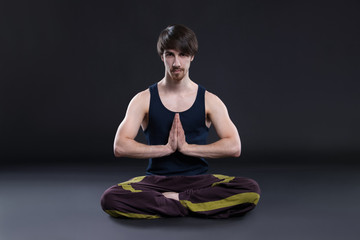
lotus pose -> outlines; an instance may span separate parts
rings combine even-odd
[[[139,176],[113,186],[105,191],[101,199],[101,204],[104,211],[114,217],[137,218],[149,218],[191,216],[211,218],[225,218],[241,215],[253,209],[258,203],[260,196],[260,188],[254,180],[242,177],[228,176],[217,174],[206,174],[208,166],[205,158],[240,157],[241,143],[237,129],[231,120],[225,105],[219,98],[191,80],[189,76],[189,69],[198,49],[198,44],[196,36],[192,30],[182,25],[170,25],[161,32],[157,44],[157,51],[165,67],[165,76],[158,82],[138,94],[130,101],[125,117],[118,128],[114,143],[114,152],[116,157],[141,158],[149,158],[149,164],[145,176]],[[210,125],[214,127],[219,138],[216,142],[207,145],[206,140]],[[143,144],[134,140],[141,126],[149,144]]]

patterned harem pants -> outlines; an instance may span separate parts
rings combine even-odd
[[[153,175],[136,177],[124,182],[111,187],[104,192],[101,199],[101,204],[104,211],[114,217],[137,218],[154,218],[167,217],[192,216],[210,218],[225,218],[242,215],[251,210],[257,205],[260,197],[260,189],[257,183],[252,179],[241,177],[233,177],[215,174],[207,175],[185,176],[161,176]],[[167,198],[162,193],[164,192],[175,192],[179,193],[179,201]]]

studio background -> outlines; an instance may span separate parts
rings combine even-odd
[[[1,163],[66,162],[115,162],[112,149],[115,132],[125,113],[128,103],[135,94],[161,79],[164,74],[164,67],[156,51],[156,44],[159,32],[171,23],[181,23],[193,29],[199,39],[199,52],[190,68],[190,78],[220,97],[227,106],[231,117],[238,129],[242,140],[242,161],[310,161],[331,162],[356,161],[360,155],[359,70],[359,36],[359,1],[313,1],[309,3],[301,1],[185,1],[178,2],[158,1],[1,1],[0,6],[0,150]],[[144,141],[141,131],[137,139]],[[214,131],[209,141],[215,140]]]

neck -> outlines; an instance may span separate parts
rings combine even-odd
[[[192,86],[194,84],[192,80],[190,79],[188,75],[185,75],[183,79],[179,80],[171,78],[167,73],[164,78],[160,81],[160,84],[164,87],[169,90],[180,91],[185,90]]]

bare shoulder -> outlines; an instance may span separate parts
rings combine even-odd
[[[147,90],[144,90],[138,93],[134,96],[133,100],[140,101],[147,100],[145,99],[150,99],[150,93],[149,89],[145,89]]]
[[[206,92],[205,99],[205,105],[207,121],[208,122],[210,121],[213,125],[214,126],[217,133],[220,138],[232,135],[232,133],[236,132],[236,128],[232,122],[229,115],[228,111],[225,105],[221,99],[217,96],[216,95],[209,92]]]
[[[145,113],[146,113],[149,107],[150,97],[150,93],[149,89],[146,89],[136,94],[131,100],[128,107],[128,111],[135,110],[135,108],[138,112],[139,110],[144,112]]]
[[[218,96],[208,91],[206,91],[205,94],[205,103],[206,111],[209,113],[216,110],[223,109],[225,110],[226,108],[225,104],[222,101]]]
[[[144,90],[138,93],[132,98],[131,103],[133,102],[137,104],[143,104],[150,100],[150,93],[149,89],[145,89],[147,90]]]

